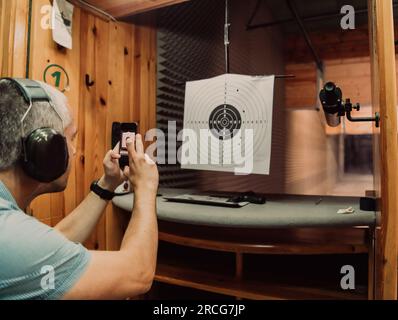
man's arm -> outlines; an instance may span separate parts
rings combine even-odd
[[[92,192],[87,196],[82,203],[66,217],[55,226],[55,229],[62,233],[65,237],[74,242],[82,242],[86,241],[97,224],[103,213],[108,203]],[[98,184],[102,188],[113,192],[125,179],[124,176],[119,167],[118,161],[121,155],[117,154],[118,144],[114,150],[109,151],[106,155],[103,162],[105,174],[100,180]]]
[[[146,158],[143,149],[142,137],[138,134],[135,141],[129,141],[127,145],[129,152],[130,164],[124,173],[129,178],[135,194],[132,218],[125,234],[120,250],[115,252],[103,252],[95,251],[91,252],[91,260],[84,274],[70,291],[65,295],[63,299],[120,299],[135,296],[147,292],[151,286],[155,273],[158,242],[158,235],[156,209],[156,196],[158,184],[158,172],[155,164]]]
[[[97,224],[103,213],[108,203],[109,202],[104,200],[92,192],[90,192],[88,196],[83,200],[81,204],[66,217],[55,226],[55,229],[62,233],[65,237],[74,242],[82,242],[86,241]],[[101,178],[99,185],[103,188],[110,191],[114,191],[116,188],[108,186]]]

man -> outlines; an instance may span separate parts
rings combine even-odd
[[[24,213],[31,202],[39,195],[63,191],[66,187],[71,164],[75,152],[74,141],[77,131],[64,95],[57,90],[43,83],[39,83],[53,102],[53,107],[47,102],[35,102],[24,123],[24,131],[28,134],[38,128],[49,127],[63,133],[66,139],[69,156],[68,169],[61,177],[48,183],[39,182],[28,175],[21,166],[22,146],[21,119],[30,106],[22,96],[21,91],[13,81],[2,79],[0,83],[0,299],[122,299],[139,295],[148,291],[152,283],[155,271],[158,239],[156,209],[156,196],[158,184],[158,173],[156,165],[144,153],[142,138],[139,134],[127,143],[129,155],[129,166],[122,172],[119,167],[118,160],[120,156],[114,149],[108,152],[103,160],[105,174],[97,183],[100,188],[113,192],[115,188],[128,179],[133,187],[135,197],[132,217],[122,242],[120,250],[115,252],[89,251],[80,244],[88,238],[101,216],[108,202],[92,191],[81,204],[54,228],[50,228]]]

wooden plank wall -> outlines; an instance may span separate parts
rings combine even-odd
[[[12,74],[16,77],[24,77],[26,69],[25,66],[27,48],[26,47],[28,7],[28,0],[16,0],[14,1],[0,0],[0,76]]]
[[[51,39],[51,29],[43,29],[41,25],[43,6],[49,4],[49,0],[33,0],[32,29],[32,42],[30,62],[30,78],[43,80],[43,74],[48,65],[55,64],[62,66],[69,76],[70,84],[65,93],[69,100],[70,107],[79,131],[76,147],[77,151],[70,177],[68,187],[64,193],[41,196],[32,204],[31,209],[35,217],[50,225],[54,225],[77,206],[88,193],[91,182],[103,175],[102,160],[111,143],[111,127],[113,121],[139,121],[141,133],[155,126],[156,72],[156,31],[153,21],[146,21],[141,25],[107,22],[75,7],[73,31],[73,50],[60,49]],[[102,249],[118,249],[122,234],[118,225],[126,220],[126,216],[109,205],[104,216],[90,240],[86,244],[89,248]],[[85,84],[86,73],[95,84],[89,88]],[[8,69],[1,74],[13,76],[22,74]],[[24,39],[19,39],[20,50],[11,56],[15,57],[22,52]],[[11,1],[1,0],[2,7]],[[62,79],[61,87],[65,86]]]
[[[368,0],[369,14],[372,81],[372,106],[374,112],[380,112],[381,124],[379,129],[374,129],[379,135],[375,136],[374,150],[375,160],[375,188],[377,197],[381,198],[380,202],[380,225],[376,232],[375,287],[375,299],[397,299],[397,263],[398,255],[397,251],[398,243],[397,221],[398,201],[398,157],[397,134],[397,103],[396,58],[394,44],[394,21],[392,3],[387,1],[379,0]]]
[[[43,75],[46,67],[52,64],[56,64],[62,66],[66,71],[70,79],[69,89],[64,93],[68,98],[70,107],[72,111],[74,118],[77,119],[79,103],[80,71],[79,63],[80,59],[80,43],[79,39],[80,33],[80,10],[76,10],[74,14],[73,37],[73,50],[59,49],[56,44],[52,39],[52,33],[50,28],[43,29],[43,24],[46,20],[46,16],[42,12],[42,7],[50,4],[45,0],[37,0],[32,2],[32,15],[30,63],[29,77],[33,79],[43,81]],[[64,194],[55,194],[43,196],[36,200],[31,207],[33,214],[42,221],[50,225],[54,225],[60,221],[66,213],[70,212],[76,206],[76,195],[74,194],[75,184],[75,175],[76,167],[72,167],[68,188]],[[62,77],[61,87],[66,86]],[[55,81],[49,83],[55,86]],[[51,76],[48,80],[55,80]]]

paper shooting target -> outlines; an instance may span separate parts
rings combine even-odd
[[[190,169],[209,170],[232,172],[235,168],[243,166],[242,160],[248,155],[252,154],[253,173],[262,174],[269,174],[270,155],[271,151],[272,117],[274,82],[274,76],[250,76],[230,74],[226,74],[214,78],[186,83],[186,90],[184,114],[184,128],[196,132],[197,141],[184,141],[182,151],[182,168]],[[253,139],[248,139],[247,131],[252,131]],[[193,155],[197,156],[197,162],[193,161]],[[209,135],[204,134],[207,130]]]

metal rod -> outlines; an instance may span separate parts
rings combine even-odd
[[[296,76],[292,74],[287,74],[289,75],[275,75],[275,79],[280,79],[291,78],[295,78]]]
[[[31,43],[32,23],[32,9],[33,7],[32,0],[29,0],[28,7],[28,23],[27,38],[26,57],[26,63],[25,74],[25,78],[29,78],[30,72],[30,59]]]
[[[227,75],[230,71],[229,50],[230,41],[229,40],[229,26],[230,28],[229,19],[229,1],[227,0],[225,0],[225,18],[224,35],[225,55],[225,66]]]
[[[359,122],[372,121],[376,121],[376,118],[374,117],[357,117],[353,118],[351,114],[351,111],[347,111],[346,114],[347,119],[352,122]]]
[[[289,75],[274,75],[275,79],[284,79],[295,78],[296,76],[292,74],[287,74]],[[186,82],[176,82],[175,85],[178,86],[185,86],[186,84]],[[197,81],[202,79],[198,79],[196,80],[188,80],[191,81]],[[258,75],[261,76],[270,76],[268,75]]]
[[[288,6],[297,23],[312,54],[318,69],[322,72],[323,72],[323,66],[322,62],[315,49],[310,38],[307,30],[302,20],[297,11],[297,9],[293,0],[286,0]]]

